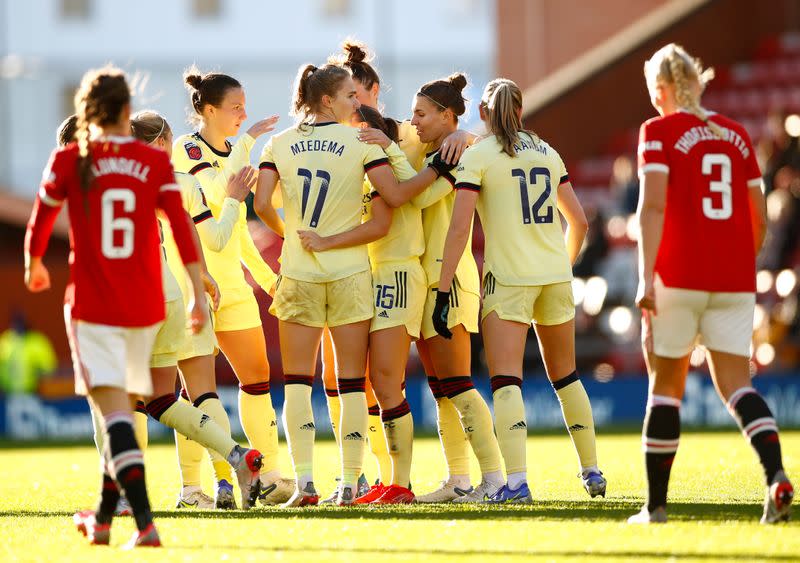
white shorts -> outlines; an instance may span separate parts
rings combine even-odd
[[[78,395],[87,395],[91,389],[98,387],[117,387],[128,393],[150,397],[153,391],[149,364],[156,335],[162,323],[158,323],[148,327],[123,327],[104,325],[71,319],[71,306],[65,305],[65,320],[75,374],[75,390]]]
[[[756,297],[754,293],[744,292],[709,292],[666,287],[658,276],[654,284],[657,315],[649,315],[653,341],[653,350],[656,355],[668,358],[680,358],[686,356],[699,344],[709,350],[750,357],[754,312]]]

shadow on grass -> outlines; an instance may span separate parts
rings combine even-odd
[[[797,561],[796,557],[785,555],[772,555],[760,553],[692,552],[673,552],[657,550],[650,551],[638,550],[609,550],[605,551],[553,550],[520,549],[516,550],[496,549],[489,547],[485,549],[443,548],[436,547],[416,548],[401,545],[395,548],[387,547],[382,548],[352,547],[337,544],[329,546],[280,547],[272,545],[215,545],[213,549],[218,549],[234,551],[241,550],[277,553],[334,554],[373,555],[418,555],[422,557],[434,556],[463,558],[468,557],[543,557],[558,560],[569,557],[618,560],[629,559],[666,558],[673,560],[689,559],[696,560],[766,561]],[[182,551],[196,551],[205,548],[179,546],[171,549]]]
[[[375,507],[363,506],[346,508],[323,506],[312,508],[258,508],[248,511],[221,511],[175,510],[154,512],[155,518],[198,519],[224,520],[229,519],[313,519],[414,520],[558,520],[613,521],[622,522],[629,516],[639,510],[642,501],[630,500],[580,501],[537,501],[529,505],[477,505],[456,507],[451,504],[427,505],[407,505]],[[753,504],[676,503],[669,504],[669,517],[671,522],[704,521],[718,522],[729,521],[757,522],[761,512],[761,506]],[[0,517],[49,517],[72,516],[72,511],[39,511],[9,510],[0,512]]]

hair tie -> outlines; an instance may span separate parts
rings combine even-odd
[[[416,95],[424,97],[438,106],[443,110],[449,109],[448,108],[437,101],[420,90],[421,91],[418,91]]]

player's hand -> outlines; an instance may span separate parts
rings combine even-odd
[[[450,292],[437,291],[435,305],[432,317],[434,328],[439,335],[447,339],[452,339],[452,334],[448,327],[448,318],[450,306]]]
[[[314,231],[306,230],[299,230],[297,231],[301,244],[305,250],[313,252],[319,252],[327,250],[328,246],[326,238],[321,236]]]
[[[654,288],[652,280],[640,280],[637,292],[635,302],[637,306],[644,311],[652,312],[653,316],[657,314]]]
[[[474,136],[466,131],[457,130],[446,137],[441,146],[440,153],[444,161],[454,165],[458,163],[463,153],[470,145]]]
[[[275,115],[258,121],[247,130],[247,134],[256,139],[260,136],[274,130],[275,126],[279,119],[279,115]]]
[[[457,162],[450,163],[445,161],[442,156],[442,152],[438,151],[434,156],[433,160],[427,165],[432,168],[439,177],[445,174],[450,172],[456,166]]]
[[[28,290],[34,293],[45,291],[51,287],[49,272],[42,262],[41,257],[34,257],[30,259],[30,263],[25,272],[25,283]]]
[[[256,182],[258,175],[254,168],[250,166],[244,166],[241,170],[229,178],[226,188],[226,192],[228,196],[242,203],[252,189]]]
[[[218,310],[221,298],[221,293],[218,285],[214,278],[207,271],[200,274],[203,282],[205,292],[208,293],[212,301],[212,308],[215,312]]]
[[[193,334],[198,334],[209,321],[208,310],[205,301],[204,296],[195,296],[189,303],[187,308],[188,312],[188,326]]]
[[[376,144],[385,150],[389,147],[392,142],[384,132],[375,128],[361,128],[358,133],[358,137],[360,141],[369,144]]]

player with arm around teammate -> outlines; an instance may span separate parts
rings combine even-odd
[[[643,346],[651,378],[642,438],[648,481],[648,498],[641,512],[628,519],[629,523],[665,522],[668,482],[680,435],[680,404],[683,396],[690,355],[697,340],[705,347],[711,375],[718,393],[758,455],[765,474],[767,491],[761,523],[772,523],[788,519],[794,490],[784,471],[777,425],[768,405],[751,384],[749,361],[755,302],[755,262],[766,232],[766,210],[761,175],[750,138],[741,124],[699,106],[704,85],[714,74],[679,46],[671,43],[658,51],[645,63],[644,72],[651,102],[660,115],[645,122],[640,128],[639,165],[641,188],[639,207],[639,288],[636,301],[643,314]]]
[[[562,160],[554,149],[521,126],[522,93],[514,82],[498,78],[487,85],[478,109],[490,134],[465,152],[456,171],[456,198],[444,253],[433,319],[438,334],[447,337],[450,294],[456,263],[467,241],[471,220],[477,206],[486,239],[486,252],[483,273],[482,331],[494,398],[495,428],[508,472],[508,482],[491,498],[492,502],[531,502],[531,495],[527,482],[526,457],[527,426],[521,390],[524,351],[529,327],[533,321],[546,371],[560,401],[564,420],[578,454],[583,484],[590,496],[605,495],[606,483],[597,466],[592,408],[576,371],[574,345],[574,309],[571,266],[578,254],[587,230],[587,220],[573,191]],[[565,237],[560,220],[562,214],[568,225]]]
[[[131,407],[132,396],[152,394],[152,382],[147,364],[156,334],[164,318],[164,307],[156,209],[162,209],[173,224],[181,255],[191,279],[195,299],[203,297],[197,251],[183,212],[172,169],[165,155],[129,138],[130,94],[124,75],[116,69],[108,67],[87,72],[76,94],[77,142],[55,151],[45,171],[29,224],[25,246],[26,286],[35,293],[49,288],[49,274],[42,260],[60,206],[68,199],[71,234],[71,279],[65,300],[65,319],[74,362],[77,393],[86,395],[103,417],[104,451],[101,497],[97,510],[78,512],[73,519],[92,544],[109,544],[111,520],[122,490],[131,504],[137,528],[129,546],[160,546],[160,540],[153,524],[145,483],[144,462],[132,428]],[[199,330],[208,320],[205,310],[196,300],[190,307],[192,330]]]

